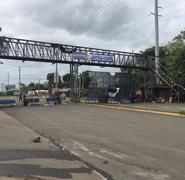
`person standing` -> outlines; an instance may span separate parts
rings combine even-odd
[[[22,91],[19,95],[19,102],[22,102],[23,98],[23,96]]]
[[[63,92],[62,91],[61,97],[63,102],[65,102],[66,94]]]

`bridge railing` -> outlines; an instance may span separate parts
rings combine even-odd
[[[0,37],[0,58],[9,59],[28,61],[48,62],[55,63],[66,63],[70,64],[77,63],[81,65],[89,65],[109,67],[131,68],[150,69],[152,68],[154,61],[153,57],[135,53],[123,52],[122,51],[110,50],[94,48],[78,46],[51,43],[21,39],[6,37]]]

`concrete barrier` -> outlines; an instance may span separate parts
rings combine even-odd
[[[37,97],[28,97],[30,98],[26,98],[25,101],[25,105],[40,105],[40,99]]]
[[[97,97],[95,96],[87,96],[86,99],[86,103],[98,103],[99,102]]]
[[[56,105],[57,104],[57,100],[56,97],[47,97],[46,100],[46,104],[49,105]]]
[[[0,102],[0,107],[9,107],[16,106],[16,101],[12,99],[1,99]]]
[[[116,98],[108,98],[108,103],[111,104],[119,104],[119,103]]]

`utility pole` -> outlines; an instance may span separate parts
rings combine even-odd
[[[7,89],[6,87],[8,93],[9,89],[10,81],[10,76],[8,71],[8,73],[7,86],[6,85]]]
[[[158,0],[155,0],[155,4],[154,2],[155,8],[155,14],[154,12],[155,18],[155,70],[157,75],[160,73],[159,72],[159,14],[158,12],[159,8],[158,4]],[[157,84],[159,84],[159,77],[157,76],[156,81]]]
[[[7,91],[9,91],[9,81],[10,77],[9,76],[9,71],[8,73],[8,84]]]
[[[58,64],[56,62],[56,66],[55,79],[55,87],[57,90],[58,86]]]
[[[4,91],[4,83],[1,83],[2,87],[2,94]]]
[[[19,96],[21,93],[21,66],[19,66]]]
[[[78,100],[80,103],[81,93],[81,82],[82,84],[81,79],[82,81],[81,76],[80,74],[78,77],[79,78],[78,81],[79,85],[78,83]]]
[[[40,85],[41,79],[38,79],[38,96],[40,93]]]

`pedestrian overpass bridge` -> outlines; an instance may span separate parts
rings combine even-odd
[[[131,68],[147,70],[151,69],[154,65],[154,57],[141,54],[137,53],[123,52],[122,51],[110,50],[95,48],[86,47],[70,45],[37,41],[0,36],[0,59],[19,60],[26,61],[45,62],[54,63],[75,64],[82,65],[99,66],[108,67],[127,68]]]
[[[71,84],[71,88],[74,92],[78,90],[77,82],[78,80],[78,66],[81,65],[99,66],[104,67],[115,67],[123,69],[127,68],[135,69],[150,70],[164,82],[168,86],[171,88],[172,96],[179,101],[181,91],[185,92],[185,87],[178,82],[173,76],[165,67],[160,64],[155,68],[155,57],[143,55],[144,54],[126,52],[114,50],[110,50],[97,48],[69,45],[64,44],[52,43],[15,38],[0,36],[0,59],[19,60],[26,61],[30,61],[41,62],[70,64]]]

